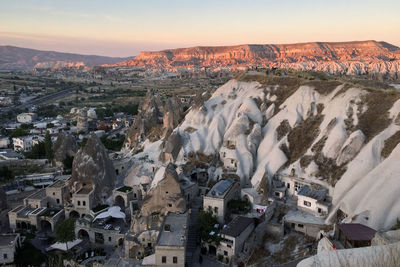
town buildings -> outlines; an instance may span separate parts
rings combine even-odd
[[[188,223],[188,219],[189,217],[187,213],[182,214],[172,213],[168,213],[165,219],[161,230],[158,237],[157,244],[155,247],[155,266],[176,266],[185,267],[185,252],[187,235]]]
[[[1,234],[0,237],[0,264],[2,265],[6,265],[10,264],[14,262],[14,258],[16,251],[19,247],[21,247],[20,235],[17,233],[13,234]]]
[[[255,219],[247,217],[241,216],[237,216],[225,227],[221,230],[221,241],[219,246],[217,250],[217,255],[221,255],[226,258],[227,258],[229,262],[243,250],[243,246],[245,241],[250,235],[253,231],[255,227]]]
[[[220,223],[224,223],[226,212],[227,214],[227,205],[230,200],[234,199],[239,198],[240,194],[240,186],[232,177],[227,179],[221,180],[214,185],[203,199],[203,206],[205,210],[210,211],[215,215]]]

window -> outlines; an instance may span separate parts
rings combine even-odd
[[[165,194],[168,194],[168,191],[166,191]]]
[[[168,203],[168,207],[172,207],[172,204],[170,203]]]
[[[290,183],[287,183],[287,188],[290,189]]]
[[[279,192],[275,192],[275,196],[279,197],[280,195],[280,193]]]
[[[167,232],[171,231],[171,225],[169,224],[165,224],[164,229],[164,231],[169,231]]]
[[[166,263],[166,256],[162,256],[162,263]]]
[[[145,238],[142,238],[142,242],[146,241],[145,240]]]
[[[228,244],[227,246],[228,248],[232,248],[232,246]]]
[[[304,200],[304,204],[303,202],[304,206],[311,207],[311,202],[305,201]]]
[[[55,194],[55,192],[53,192],[53,197]]]
[[[6,255],[5,253],[3,256],[4,259],[7,259],[8,257],[7,253]]]
[[[60,202],[60,199],[56,199],[57,204],[61,203]]]
[[[178,263],[178,260],[177,256],[173,256],[173,263],[176,264]]]
[[[299,228],[303,228],[305,226],[303,224],[299,224],[297,225]]]
[[[86,201],[83,201],[82,205],[83,203],[83,206],[86,206]]]
[[[78,203],[78,206],[82,205],[81,204],[79,200],[77,203]]]
[[[228,254],[228,252],[226,251],[224,251],[224,255],[227,256]]]
[[[318,213],[321,213],[322,212],[321,208],[318,208]]]
[[[214,207],[214,212],[217,213],[218,213],[218,207]]]
[[[112,239],[111,236],[108,238],[111,243],[111,241]]]

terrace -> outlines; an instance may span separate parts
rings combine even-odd
[[[30,206],[24,206],[26,207],[21,207],[23,208],[17,211],[17,216],[20,217],[28,217],[28,215],[32,213],[33,214],[35,214],[41,210],[41,209],[34,208]],[[35,212],[33,211],[38,210]]]
[[[132,191],[133,188],[129,186],[124,186],[119,188],[116,190],[124,193],[128,193],[126,192]]]
[[[55,216],[57,214],[63,209],[60,208],[47,208],[39,215],[45,217],[50,217],[50,218]]]
[[[92,186],[91,186],[85,185],[87,186],[84,186],[78,190],[75,194],[80,195],[86,195],[93,191],[93,190]]]

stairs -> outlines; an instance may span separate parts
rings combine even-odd
[[[187,266],[191,266],[193,261],[193,255],[196,249],[198,248],[200,239],[199,233],[197,232],[196,225],[198,221],[199,217],[199,212],[198,208],[194,207],[191,212],[189,222],[189,226],[186,244],[186,251],[185,262]]]

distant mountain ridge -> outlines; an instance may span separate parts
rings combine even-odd
[[[205,67],[227,67],[232,68],[253,66],[278,67],[300,69],[312,69],[325,71],[333,73],[342,73],[361,74],[375,71],[379,72],[396,73],[400,72],[400,48],[388,43],[369,40],[367,41],[339,42],[315,42],[292,44],[271,44],[259,45],[251,44],[231,46],[217,46],[213,47],[201,46],[186,48],[170,49],[153,52],[141,52],[135,58],[115,64],[117,66],[136,66],[152,68],[175,70],[182,68],[186,68],[191,69]]]
[[[26,48],[22,48],[13,46],[0,46],[0,69],[19,70],[30,70],[35,67],[42,68],[60,68],[64,67],[68,68],[72,67],[95,66],[106,64],[112,64],[126,60],[130,58],[111,57],[92,55],[87,55],[49,51],[45,51]]]

